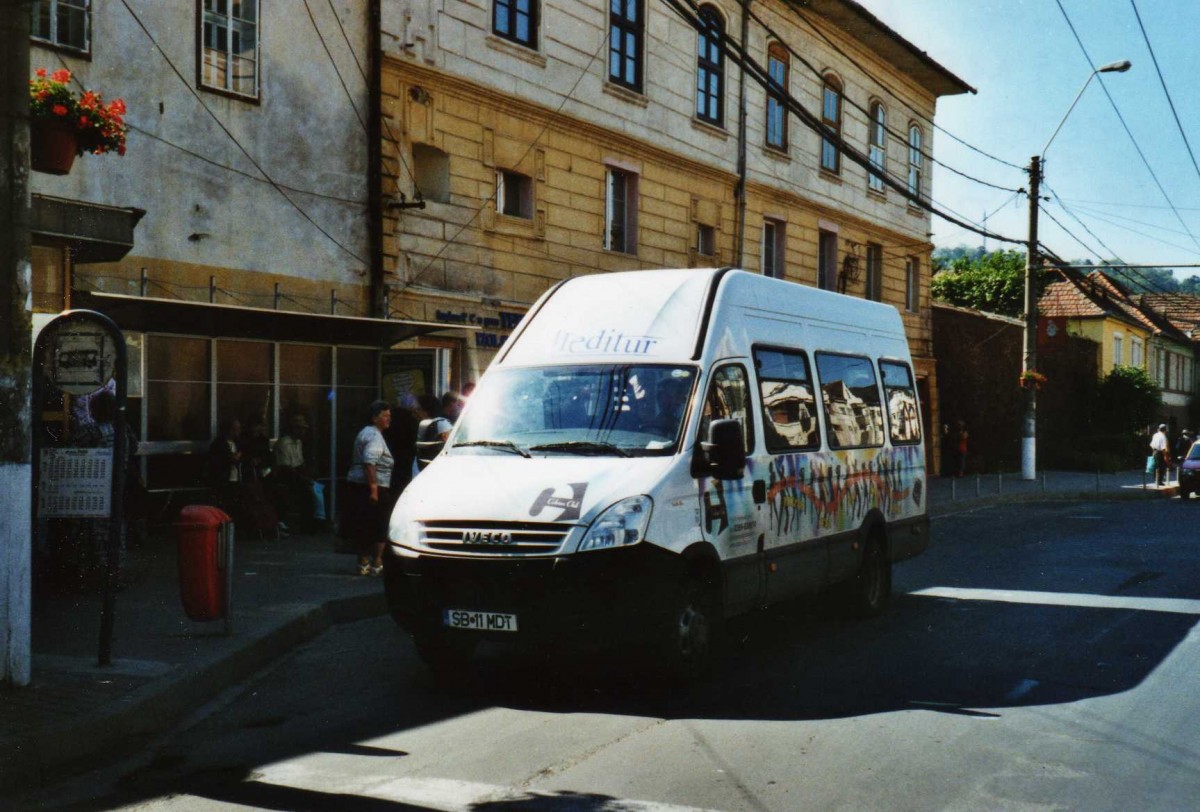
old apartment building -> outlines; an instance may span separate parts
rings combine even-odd
[[[930,195],[933,118],[938,97],[973,89],[851,0],[815,0],[807,3],[668,0],[542,0],[398,0],[383,6],[384,187],[391,200],[385,215],[383,250],[390,306],[397,317],[478,327],[449,345],[458,374],[469,379],[482,371],[521,313],[554,283],[573,275],[643,268],[736,265],[781,278],[891,303],[903,314],[928,419],[937,420],[928,287],[930,213],[918,204]]]

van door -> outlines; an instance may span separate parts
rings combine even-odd
[[[756,477],[753,464],[747,464],[741,479],[719,480],[699,472],[700,515],[703,535],[717,550],[723,563],[725,582],[725,602],[727,614],[733,614],[760,605],[763,597],[762,554],[764,523],[760,502],[756,502],[756,494],[753,482]],[[714,365],[701,413],[697,446],[708,439],[710,425],[715,420],[732,418],[741,422],[749,457],[756,443],[748,378],[745,366],[739,362]]]
[[[809,359],[803,351],[789,348],[755,347],[753,352],[759,396],[763,417],[763,443],[755,462],[759,477],[765,476],[767,493],[764,561],[767,601],[771,603],[819,588],[827,579],[829,551],[820,533],[817,473],[821,468],[818,461],[821,444],[816,396]]]

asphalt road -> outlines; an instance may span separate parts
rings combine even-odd
[[[868,810],[1180,810],[1200,807],[1200,631],[1200,506],[1169,502],[1025,505],[981,509],[935,520],[931,551],[895,569],[895,599],[886,616],[866,622],[846,620],[819,602],[755,614],[732,625],[727,653],[710,682],[686,692],[661,688],[649,672],[618,652],[549,660],[487,649],[475,673],[458,686],[439,686],[417,660],[409,642],[384,618],[339,626],[215,703],[188,726],[160,740],[138,760],[75,781],[42,800],[46,808],[180,810],[538,810]]]

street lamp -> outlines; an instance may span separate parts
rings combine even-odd
[[[1036,427],[1037,423],[1036,400],[1036,379],[1026,376],[1024,372],[1037,372],[1037,335],[1038,313],[1035,281],[1041,265],[1041,258],[1038,249],[1038,217],[1042,159],[1093,78],[1099,73],[1126,72],[1133,66],[1128,59],[1103,65],[1089,75],[1039,155],[1032,156],[1029,168],[1029,201],[1027,258],[1025,272],[1025,315],[1023,368],[1021,379],[1025,392],[1022,444],[1022,479],[1036,480]]]

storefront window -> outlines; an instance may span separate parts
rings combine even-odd
[[[244,428],[255,420],[263,420],[269,433],[273,433],[273,344],[266,342],[227,340],[218,340],[216,344],[217,358],[217,427],[232,419],[240,420]]]
[[[378,352],[370,349],[339,347],[337,353],[337,459],[336,474],[338,478],[344,477],[349,468],[353,442],[357,434],[367,423],[367,413],[371,402],[379,397],[378,374]]]
[[[286,433],[293,417],[300,415],[309,427],[302,438],[305,462],[318,478],[327,478],[330,440],[330,428],[332,424],[332,349],[327,346],[292,344],[279,344],[280,422],[276,436]]]

